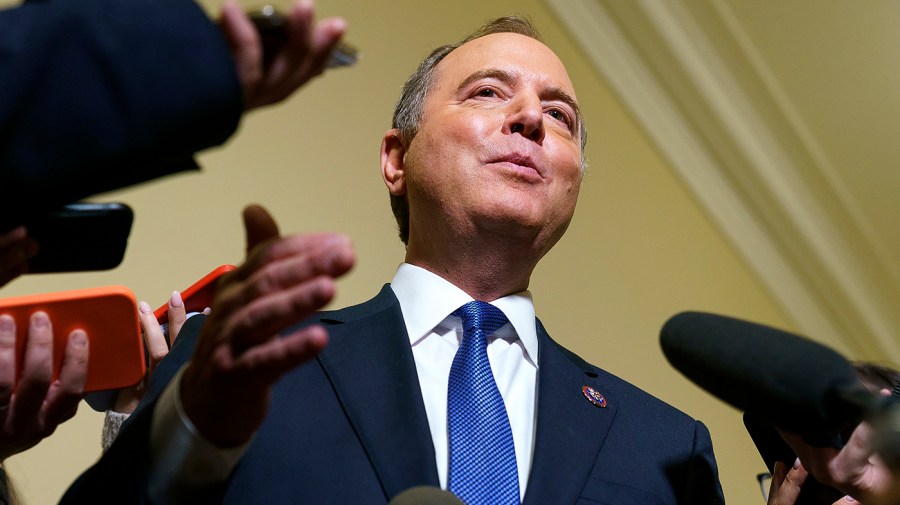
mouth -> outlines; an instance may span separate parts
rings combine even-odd
[[[513,172],[526,179],[533,180],[538,180],[543,179],[543,175],[537,165],[530,156],[517,153],[502,155],[488,160],[488,164],[502,167]]]

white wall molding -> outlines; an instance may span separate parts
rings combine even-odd
[[[683,0],[637,0],[626,2],[611,0],[546,0],[590,60],[612,86],[678,174],[802,332],[828,340],[844,342],[857,358],[886,358],[900,363],[900,319],[896,310],[900,295],[887,264],[882,263],[865,225],[846,204],[824,158],[794,116],[789,120],[783,97],[773,98],[770,76],[761,76],[758,62],[740,61],[741,68],[755,73],[759,84],[735,74],[734,55],[745,55],[738,45],[704,29]],[[724,45],[728,44],[731,61],[725,60]],[[707,15],[718,16],[711,3]]]

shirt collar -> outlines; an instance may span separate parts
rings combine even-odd
[[[429,271],[411,264],[403,263],[399,267],[391,283],[391,287],[399,301],[410,340],[411,346],[430,333],[455,310],[464,304],[473,301],[472,297],[448,281]],[[536,366],[538,362],[538,348],[534,307],[531,291],[526,290],[489,302],[504,312],[525,349],[529,360]]]

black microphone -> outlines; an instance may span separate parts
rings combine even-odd
[[[848,361],[832,349],[797,335],[763,325],[723,316],[697,312],[683,312],[666,322],[661,331],[661,346],[666,357],[675,368],[698,385],[729,404],[775,426],[802,435],[810,445],[840,447],[839,434],[842,428],[858,423],[865,414],[876,409],[876,397],[865,390]]]
[[[406,490],[397,495],[389,501],[388,505],[465,505],[460,499],[453,494],[449,492],[436,487],[428,486],[418,486]]]

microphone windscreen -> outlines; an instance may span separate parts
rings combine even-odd
[[[808,441],[833,439],[843,426],[860,420],[871,396],[862,387],[851,364],[832,349],[797,335],[766,326],[728,317],[698,312],[683,312],[666,322],[661,331],[661,343],[665,356],[674,367],[695,383],[720,399],[741,410],[754,414],[778,427],[806,436]]]
[[[436,487],[428,486],[418,486],[406,490],[397,495],[389,501],[388,505],[465,505],[460,499],[453,494],[449,492]]]

